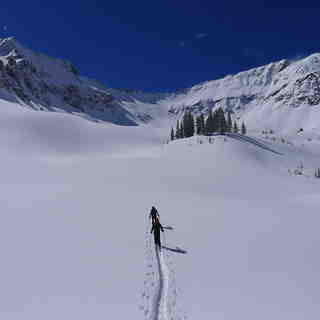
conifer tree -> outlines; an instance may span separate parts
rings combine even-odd
[[[184,137],[190,137],[194,135],[195,129],[194,118],[191,112],[187,112],[184,114],[183,121]]]
[[[225,133],[227,130],[227,122],[225,118],[223,109],[221,108],[220,107],[217,111],[217,131],[221,134]]]
[[[172,142],[175,138],[174,130],[172,126],[171,131],[171,133],[170,136]]]
[[[180,124],[179,134],[180,138],[184,138],[185,136],[184,130],[183,121],[181,121]]]
[[[203,114],[201,114],[200,117],[200,134],[204,135],[205,133],[205,119]]]
[[[200,116],[197,116],[196,119],[196,134],[199,135],[200,133]]]
[[[219,109],[218,109],[213,113],[212,126],[212,131],[214,132],[218,132],[219,130]]]
[[[195,119],[193,115],[192,114],[191,112],[190,114],[191,128],[191,133],[193,137],[195,134]]]
[[[177,120],[176,131],[176,137],[175,135],[176,139],[180,139],[181,138],[180,133],[180,125],[179,120]]]
[[[188,135],[189,137],[194,136],[195,132],[195,120],[193,115],[190,111],[188,117]]]
[[[227,132],[232,132],[232,124],[231,113],[229,110],[228,114],[227,123]]]
[[[209,134],[213,132],[214,131],[213,128],[213,117],[212,108],[209,112],[208,116],[205,123],[205,128],[206,134]]]
[[[185,112],[183,118],[182,122],[183,126],[183,137],[187,137],[188,132],[189,128],[188,117],[188,112]]]
[[[236,121],[234,121],[233,128],[233,133],[238,133],[239,131],[238,126]]]
[[[244,135],[246,135],[247,131],[246,127],[243,121],[242,123],[241,130],[241,134]]]

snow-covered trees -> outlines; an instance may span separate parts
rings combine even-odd
[[[180,124],[178,119],[177,121],[176,130],[175,137],[176,139],[180,139]]]
[[[172,127],[171,129],[170,138],[172,142],[175,138],[174,131],[174,130]]]
[[[246,127],[244,122],[242,122],[241,130],[241,134],[246,135],[247,131]]]
[[[196,118],[196,133],[199,135],[204,135],[206,131],[205,130],[205,119],[203,114],[202,114]]]
[[[171,140],[190,137],[195,134],[200,135],[210,135],[215,133],[220,134],[229,133],[239,133],[239,129],[236,120],[232,121],[231,111],[229,111],[226,116],[223,108],[219,108],[214,111],[214,113],[212,109],[209,110],[208,115],[206,119],[203,113],[196,117],[194,117],[190,110],[184,113],[182,120],[177,120],[176,129],[175,133],[173,128],[171,128],[170,137]],[[241,130],[241,134],[245,135],[247,132],[246,124],[242,121]]]
[[[184,137],[190,137],[194,135],[195,131],[195,121],[193,116],[191,112],[186,112],[184,115],[183,119],[183,123]]]
[[[231,112],[229,111],[227,115],[227,130],[228,132],[232,132],[232,130],[233,124],[232,126]]]
[[[191,112],[188,112],[184,114],[182,121],[177,120],[176,129],[176,130],[175,134],[173,128],[172,129],[170,135],[171,140],[189,137],[193,136],[195,133],[195,121],[193,116]]]
[[[219,133],[224,134],[222,133],[229,132],[229,127],[225,117],[224,112],[222,108],[219,108],[213,112],[210,110],[205,124],[205,128],[206,134]],[[231,120],[231,115],[230,117],[230,122]]]
[[[238,133],[239,131],[238,126],[236,121],[234,121],[233,126],[233,133]]]

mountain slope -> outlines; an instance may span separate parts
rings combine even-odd
[[[41,110],[67,112],[85,116],[90,119],[101,120],[123,125],[136,125],[130,113],[121,107],[122,106],[113,99],[112,95],[105,90],[96,87],[90,86],[79,77],[78,72],[69,62],[62,60],[50,58],[42,54],[35,53],[28,49],[23,47],[13,38],[0,40],[0,98],[27,106],[37,110]]]
[[[21,45],[14,38],[0,39],[0,99],[17,103],[30,107],[36,110],[41,110],[73,113],[94,121],[102,121],[122,125],[134,125],[149,124],[153,126],[165,128],[165,135],[167,135],[168,127],[188,109],[196,114],[203,113],[207,114],[209,109],[221,107],[233,113],[233,118],[245,122],[252,133],[265,129],[272,130],[282,135],[296,136],[298,131],[303,127],[303,135],[309,138],[319,138],[320,124],[320,54],[315,54],[297,61],[283,60],[216,80],[206,82],[195,86],[182,92],[168,94],[162,93],[158,94],[108,88],[97,81],[80,76],[78,71],[67,61],[50,58],[42,54],[35,53]]]
[[[190,109],[197,113],[202,112],[206,113],[208,109],[221,107],[226,110],[234,113],[234,118],[247,121],[249,128],[258,130],[269,129],[285,134],[293,135],[301,128],[311,133],[320,130],[320,54],[314,54],[304,59],[293,62],[284,60],[217,80],[207,82],[193,87],[184,93],[177,96],[169,102],[171,112],[176,113],[182,112],[186,109]]]
[[[150,319],[152,298],[145,289],[156,287],[157,276],[150,267],[150,260],[145,261],[144,243],[147,237],[152,244],[148,214],[152,204],[159,209],[161,223],[174,226],[174,231],[165,231],[164,244],[182,246],[189,253],[180,257],[171,252],[166,260],[169,269],[175,271],[175,281],[169,283],[169,291],[174,290],[174,296],[168,295],[168,315],[174,317],[174,307],[180,304],[183,308],[179,315],[186,315],[190,319],[250,319],[301,320],[301,314],[309,320],[317,320],[319,313],[319,278],[317,273],[320,263],[318,256],[319,230],[319,179],[288,175],[287,169],[296,166],[302,159],[306,170],[318,165],[319,148],[312,154],[292,146],[279,145],[275,146],[283,155],[278,155],[254,145],[223,137],[214,137],[214,143],[196,143],[201,137],[178,140],[162,147],[149,127],[141,126],[120,127],[112,124],[99,124],[66,114],[35,112],[26,109],[19,110],[9,103],[0,105],[0,148],[2,175],[0,180],[2,221],[0,228],[1,271],[0,318],[11,320],[30,319],[36,320],[71,319]]]

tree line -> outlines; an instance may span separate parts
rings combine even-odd
[[[246,124],[242,121],[240,131],[236,120],[232,121],[231,112],[225,113],[221,107],[213,112],[211,109],[206,119],[203,113],[199,116],[194,117],[190,111],[185,112],[182,120],[177,120],[176,128],[171,128],[170,138],[172,140],[190,137],[196,135],[209,135],[214,133],[218,133],[223,134],[227,132],[232,133],[239,133],[239,130],[244,136],[247,132]]]

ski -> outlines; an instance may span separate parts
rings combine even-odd
[[[171,248],[166,246],[162,246],[163,249],[173,252],[183,254],[187,254],[187,251],[176,246],[175,248]]]

